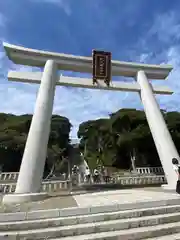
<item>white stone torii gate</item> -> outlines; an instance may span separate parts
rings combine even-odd
[[[35,106],[34,114],[26,143],[16,188],[15,193],[6,195],[2,198],[4,203],[17,203],[38,200],[45,198],[49,194],[40,192],[44,167],[47,151],[47,147],[49,136],[55,89],[56,85],[108,90],[125,91],[138,92],[140,96],[151,132],[167,179],[168,184],[165,188],[175,189],[177,178],[172,165],[172,158],[179,158],[179,156],[160,110],[160,109],[153,93],[158,94],[170,94],[174,93],[169,88],[164,86],[152,87],[148,79],[157,79],[161,80],[166,78],[172,69],[171,65],[150,65],[116,61],[112,61],[112,76],[118,76],[133,77],[137,81],[133,83],[112,82],[108,88],[103,81],[98,81],[97,85],[93,85],[92,79],[58,76],[57,70],[65,70],[70,71],[92,73],[92,58],[88,57],[76,56],[36,50],[4,43],[4,47],[8,57],[15,63],[25,65],[40,67],[44,67],[43,73],[39,72],[14,72],[10,71],[7,78],[11,81],[34,83],[40,83],[40,86]]]

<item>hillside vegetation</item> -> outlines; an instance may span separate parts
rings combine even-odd
[[[123,109],[111,114],[108,119],[100,119],[93,121],[89,121],[85,122],[80,125],[78,133],[78,137],[81,139],[80,144],[81,149],[85,152],[86,158],[91,167],[96,166],[97,162],[100,162],[107,166],[114,166],[118,168],[124,169],[128,169],[132,167],[133,159],[135,160],[135,164],[137,167],[148,166],[161,166],[161,165],[155,146],[145,115],[144,111],[140,111],[133,109]],[[165,112],[161,111],[167,124],[178,151],[180,150],[180,112]]]
[[[106,119],[100,119],[81,123],[79,127],[78,134],[80,141],[79,147],[82,153],[83,153],[91,168],[94,168],[98,163],[108,166],[114,166],[120,169],[129,169],[134,162],[137,167],[148,166],[160,166],[161,164],[146,119],[144,112],[133,109],[122,109],[112,114]],[[26,115],[16,116],[16,115],[0,113],[0,165],[3,171],[19,171],[20,166],[27,136],[31,122],[32,115]],[[72,159],[75,151],[77,155],[77,149],[75,149],[70,142],[69,135],[72,126],[68,118],[62,116],[54,115],[52,117],[50,136],[48,146],[47,156],[45,168],[45,176],[53,167],[54,171],[59,171],[63,159],[69,157],[71,164],[74,164]],[[180,113],[176,112],[162,112],[178,151],[180,151]]]

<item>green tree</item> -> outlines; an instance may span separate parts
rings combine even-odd
[[[1,113],[0,116],[0,164],[4,172],[5,171],[19,171],[20,166],[25,145],[31,122],[32,115],[23,115],[19,116],[8,114]],[[70,147],[69,133],[71,128],[71,124],[67,118],[61,116],[53,115],[51,125],[51,129],[48,146],[47,157],[45,169],[46,175],[51,169],[53,164],[57,166],[59,161],[62,161],[62,157],[68,156]],[[59,168],[55,166],[55,170]]]
[[[82,150],[86,148],[86,157],[90,165],[95,166],[98,156],[105,165],[110,165],[115,166],[119,168],[127,168],[138,166],[136,167],[145,166],[159,166],[161,165],[151,133],[147,122],[146,117],[143,111],[132,109],[121,109],[115,113],[111,113],[109,119],[100,119],[92,121],[83,122],[79,127],[78,136],[80,139],[80,146]],[[166,121],[171,134],[174,141],[178,150],[180,149],[180,113],[176,112],[166,112],[161,110],[164,117]],[[133,161],[135,158],[135,162]]]

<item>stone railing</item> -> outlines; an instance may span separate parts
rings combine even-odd
[[[66,190],[71,189],[71,182],[69,181],[46,181],[42,183],[41,191],[44,192],[55,192],[61,190]],[[16,187],[16,183],[0,183],[0,192],[3,193],[12,193],[14,192]]]
[[[1,194],[8,193],[13,193],[14,192],[16,187],[16,183],[0,183],[0,192]]]
[[[18,178],[19,174],[19,172],[1,172],[0,175],[0,181],[4,182],[2,181],[16,182]],[[66,178],[62,175],[61,177],[54,177],[53,176],[52,181],[55,180],[62,180],[62,181]],[[45,182],[45,179],[44,180]]]
[[[157,176],[138,176],[130,177],[132,176],[126,177],[116,177],[113,182],[116,183],[123,185],[145,185],[160,184],[164,184],[166,183],[166,179],[165,176],[161,175]]]
[[[163,168],[161,167],[140,167],[136,168],[136,170],[139,175],[146,175],[150,174],[148,175],[154,174],[159,175],[164,174]],[[9,182],[14,181],[12,182],[17,181],[17,180],[19,173],[19,172],[4,172],[0,173],[0,181],[11,181]]]
[[[47,182],[43,182],[42,185],[42,192],[55,192],[59,190],[66,190],[71,188],[71,181],[45,181]]]
[[[158,184],[162,184],[166,183],[166,179],[165,176],[159,175],[155,176],[143,176],[137,177],[139,176],[129,177],[118,177],[114,178],[113,183],[119,184],[122,185],[147,185]],[[61,190],[71,190],[71,182],[69,181],[47,181],[42,183],[42,192],[49,192],[49,193],[53,192],[57,192]],[[2,194],[5,193],[11,193],[15,191],[16,183],[0,183],[0,190]]]
[[[136,168],[137,173],[141,175],[141,174],[145,175],[144,174],[148,175],[146,174],[155,174],[159,175],[164,174],[163,168],[161,167],[140,167]]]
[[[17,181],[19,173],[20,172],[4,172],[0,173],[0,181]]]

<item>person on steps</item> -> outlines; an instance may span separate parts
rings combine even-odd
[[[177,179],[176,190],[177,193],[180,194],[180,165],[178,159],[174,158],[172,160],[173,167],[177,175]]]
[[[85,172],[85,181],[86,183],[90,183],[91,173],[90,175],[90,170],[87,166]]]

